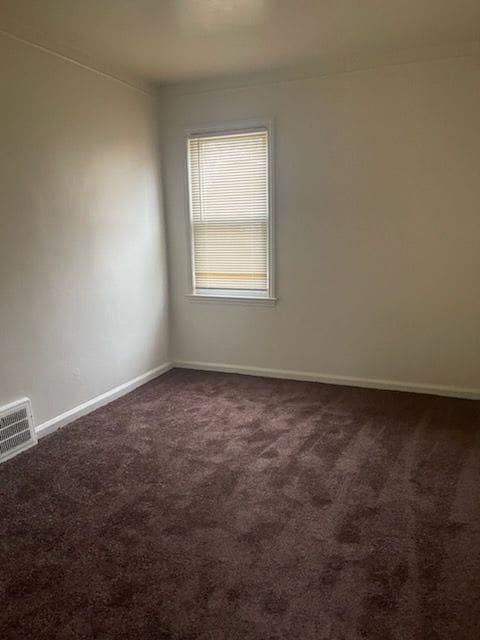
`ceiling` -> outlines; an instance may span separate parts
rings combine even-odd
[[[168,84],[233,75],[267,72],[324,60],[338,62],[352,56],[371,55],[379,59],[394,52],[465,44],[478,41],[480,34],[480,0],[16,0],[0,0],[0,29],[118,77],[136,82]]]

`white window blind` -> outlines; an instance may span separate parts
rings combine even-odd
[[[213,134],[190,137],[188,143],[191,233],[192,237],[192,259],[194,292],[217,294],[242,293],[267,297],[269,290],[269,253],[270,249],[269,228],[269,185],[268,130],[262,129],[225,134]]]

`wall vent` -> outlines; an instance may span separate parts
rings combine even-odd
[[[0,463],[36,444],[37,440],[34,428],[30,401],[26,398],[0,408]]]

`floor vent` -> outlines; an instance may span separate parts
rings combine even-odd
[[[29,399],[24,399],[0,408],[0,463],[36,444],[37,441],[33,423],[33,418]]]

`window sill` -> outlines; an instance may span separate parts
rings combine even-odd
[[[186,298],[193,302],[201,302],[227,304],[236,304],[268,306],[275,306],[278,298],[265,296],[227,295],[221,295],[196,293],[194,294],[186,294]]]

